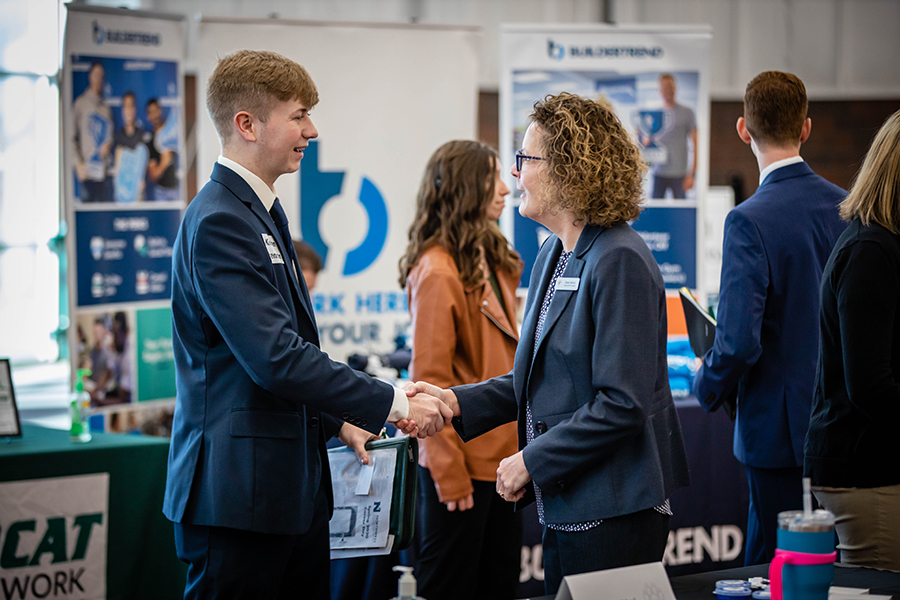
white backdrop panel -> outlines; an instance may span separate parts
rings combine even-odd
[[[313,293],[323,348],[339,360],[357,352],[386,352],[394,349],[393,339],[409,327],[405,296],[398,284],[398,260],[406,248],[408,227],[412,220],[419,181],[427,159],[438,146],[452,139],[474,139],[476,131],[479,32],[475,29],[419,26],[202,19],[198,27],[199,105],[205,105],[206,82],[218,58],[242,48],[277,51],[305,66],[318,86],[320,101],[311,114],[320,134],[317,141],[318,169],[308,151],[300,170],[317,179],[314,185],[308,180],[304,190],[318,186],[318,174],[344,173],[339,194],[319,190],[315,202],[326,200],[317,215],[300,224],[300,173],[281,176],[275,188],[286,209],[294,237],[317,230],[327,252],[325,266]],[[199,185],[205,184],[220,149],[208,114],[198,117]],[[374,185],[376,206],[380,196],[387,213],[386,235],[371,208],[359,200],[364,180]],[[344,259],[365,240],[369,241],[352,268]]]

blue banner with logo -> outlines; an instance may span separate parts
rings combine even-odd
[[[169,300],[171,296],[171,266],[172,248],[181,218],[181,210],[143,210],[133,211],[111,210],[107,211],[81,211],[76,214],[75,224],[78,231],[90,234],[78,236],[76,252],[77,288],[77,306],[82,307],[94,305],[155,300]]]
[[[696,250],[697,246],[696,231],[696,207],[672,207],[651,206],[643,208],[640,217],[631,225],[647,244],[656,259],[662,273],[666,288],[675,289],[685,286],[693,289],[697,287]]]
[[[63,203],[68,227],[67,241],[70,324],[68,333],[72,370],[91,369],[84,383],[99,413],[110,415],[122,406],[148,400],[168,400],[174,396],[174,374],[154,372],[154,382],[140,380],[148,350],[136,347],[136,341],[151,339],[161,357],[171,343],[156,331],[146,332],[146,321],[136,318],[148,310],[167,311],[171,295],[171,264],[172,248],[185,204],[182,60],[184,51],[184,16],[68,4],[61,78]],[[151,383],[164,392],[150,395],[141,392]],[[134,406],[133,417],[142,421],[143,411]]]

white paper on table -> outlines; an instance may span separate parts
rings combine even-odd
[[[334,500],[334,513],[330,523],[330,548],[336,550],[388,547],[391,504],[397,450],[393,447],[368,451],[370,458],[374,457],[374,469],[370,493],[366,495],[356,495],[362,465],[355,452],[328,452],[330,462]]]

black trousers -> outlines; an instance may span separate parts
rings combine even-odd
[[[302,598],[313,600],[330,600],[330,558],[327,501],[321,488],[316,497],[316,511],[310,530],[300,535],[267,534],[219,527],[175,523],[176,552],[179,558],[189,565],[184,600],[235,599],[282,600]]]
[[[782,511],[802,509],[802,467],[770,468],[760,468],[744,465],[748,481],[750,499],[745,550],[745,566],[768,563],[773,560],[776,546],[777,514]]]
[[[607,569],[661,561],[666,547],[670,517],[651,508],[631,514],[605,519],[598,525],[585,531],[565,532],[543,527],[543,556],[545,593],[556,594],[564,576]]]
[[[472,481],[474,488],[474,507],[468,510],[451,512],[439,501],[429,469],[420,468],[420,552],[417,562],[418,595],[430,600],[488,599],[503,600],[516,598],[520,572],[522,533],[521,515],[514,512],[512,504],[502,500],[496,492],[496,483],[489,481]]]

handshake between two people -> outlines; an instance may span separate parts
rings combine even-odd
[[[410,382],[404,387],[409,403],[409,410],[407,418],[398,420],[394,425],[405,434],[422,438],[431,436],[443,430],[444,426],[449,426],[453,417],[460,416],[460,408],[455,394],[452,390],[440,388],[426,382]],[[497,471],[496,491],[507,502],[516,502],[524,496],[526,484],[531,480],[531,476],[524,462],[523,451],[519,452],[502,460]],[[344,423],[339,435],[342,442],[356,451],[362,464],[368,464],[368,456],[364,445],[377,437],[348,423]],[[471,496],[462,500],[459,510],[464,510],[471,507]]]
[[[409,411],[406,418],[393,423],[402,433],[422,438],[433,435],[450,425],[451,419],[460,414],[455,393],[424,382],[409,383],[404,387],[408,400]],[[379,438],[369,432],[344,421],[338,436],[343,443],[357,453],[360,463],[365,465],[369,464],[369,458],[364,444]]]
[[[443,389],[425,382],[410,382],[404,387],[409,403],[409,410],[407,418],[396,421],[395,426],[404,433],[419,438],[425,438],[442,431],[445,426],[449,426],[453,417],[461,415],[455,393],[448,389]]]
[[[425,382],[415,382],[407,385],[405,389],[410,405],[408,418],[397,422],[396,427],[407,434],[422,438],[427,437],[442,430],[445,425],[449,425],[452,417],[461,416],[459,404],[455,393],[449,389],[443,389]],[[500,463],[497,472],[496,491],[506,502],[516,502],[524,496],[526,484],[532,479],[524,463],[523,453],[520,451],[504,459]],[[458,510],[465,510],[472,506],[472,495],[456,503],[448,503],[458,505]]]

